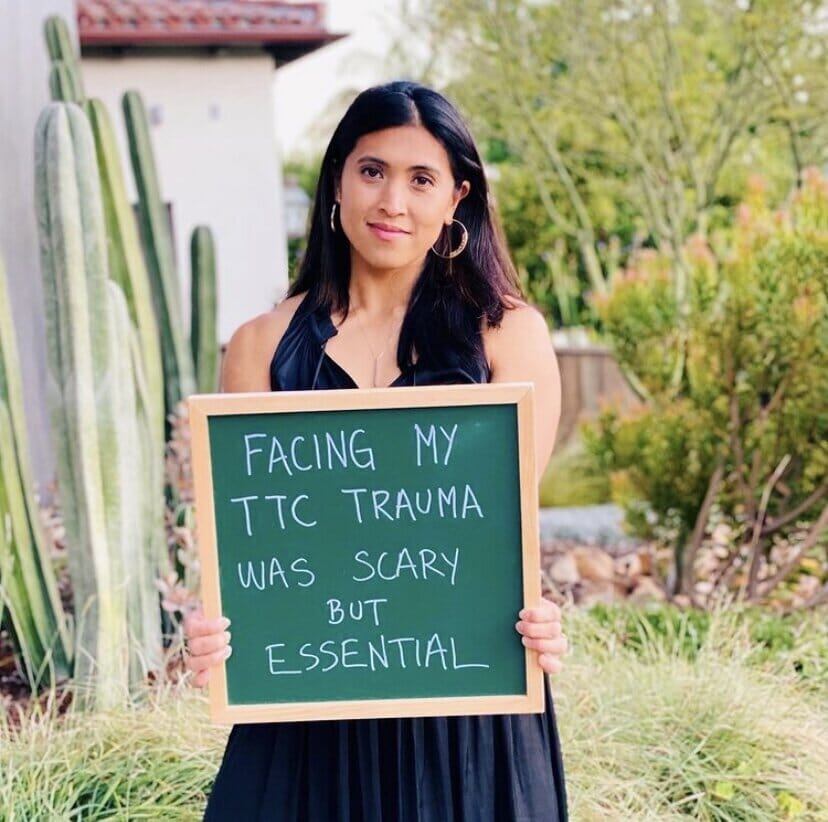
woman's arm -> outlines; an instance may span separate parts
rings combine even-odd
[[[492,383],[515,382],[530,382],[534,384],[535,397],[536,462],[538,481],[545,470],[553,449],[559,421],[561,406],[561,391],[559,369],[546,323],[539,311],[524,303],[513,302],[513,306],[505,310],[500,328],[486,328],[483,333],[485,350],[490,366]]]
[[[535,388],[536,462],[538,481],[542,475],[553,451],[560,413],[561,393],[559,369],[545,320],[537,310],[524,303],[510,300],[510,306],[506,309],[500,329],[487,328],[483,331],[484,343],[491,370],[491,383],[532,382]],[[542,669],[549,674],[560,672],[562,666],[561,657],[568,651],[568,641],[562,630],[561,610],[555,603],[543,598],[538,606],[523,609],[515,626],[524,646],[538,653],[538,661]]]
[[[229,341],[223,362],[221,383],[223,391],[227,393],[248,392],[262,392],[271,390],[269,368],[272,357],[296,310],[301,302],[303,295],[297,295],[283,301],[273,310],[258,316],[239,327]]]

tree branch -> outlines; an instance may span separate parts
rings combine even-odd
[[[682,586],[684,592],[694,599],[693,592],[694,575],[693,570],[697,554],[703,540],[711,509],[720,488],[724,475],[724,459],[719,460],[711,477],[701,506],[697,514],[692,534],[687,546],[684,560],[684,567],[682,573]]]
[[[758,512],[755,519],[752,537],[749,545],[748,554],[751,562],[747,584],[747,597],[751,600],[755,598],[758,577],[761,559],[761,541],[762,527],[772,492],[784,473],[791,460],[791,455],[786,454],[779,463],[770,478],[763,491]]]
[[[828,493],[828,483],[823,483],[804,500],[793,509],[775,518],[769,518],[764,525],[762,532],[762,537],[767,536],[782,528],[786,525],[795,520]]]
[[[823,508],[819,517],[811,527],[800,547],[789,561],[774,575],[759,582],[761,586],[761,596],[767,596],[773,588],[787,577],[792,571],[796,569],[804,556],[813,548],[828,525],[828,503]]]

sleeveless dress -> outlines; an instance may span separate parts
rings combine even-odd
[[[545,678],[545,713],[535,714],[284,722],[234,725],[206,808],[205,822],[531,822],[564,822],[567,818],[564,771],[549,681]],[[354,379],[325,352],[326,341],[337,333],[328,311],[306,307],[306,299],[295,313],[273,357],[270,370],[272,390],[299,390],[357,388]],[[431,370],[417,364],[401,374],[391,385],[425,385],[489,381],[487,364],[450,363],[449,367]]]

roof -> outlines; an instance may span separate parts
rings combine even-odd
[[[271,52],[278,61],[292,59],[340,38],[326,29],[324,18],[325,4],[321,2],[281,2],[277,0],[77,0],[77,16],[80,44],[83,52],[118,49],[158,49],[259,47]]]

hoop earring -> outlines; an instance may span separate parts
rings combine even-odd
[[[463,233],[461,240],[457,248],[445,255],[439,252],[432,245],[431,249],[435,255],[441,258],[450,260],[460,255],[467,246],[469,238],[469,234],[465,225],[459,219],[453,219],[452,224],[456,222],[460,225]]]
[[[330,218],[330,224],[332,232],[336,234],[335,216],[338,203],[335,201],[332,207]]]

